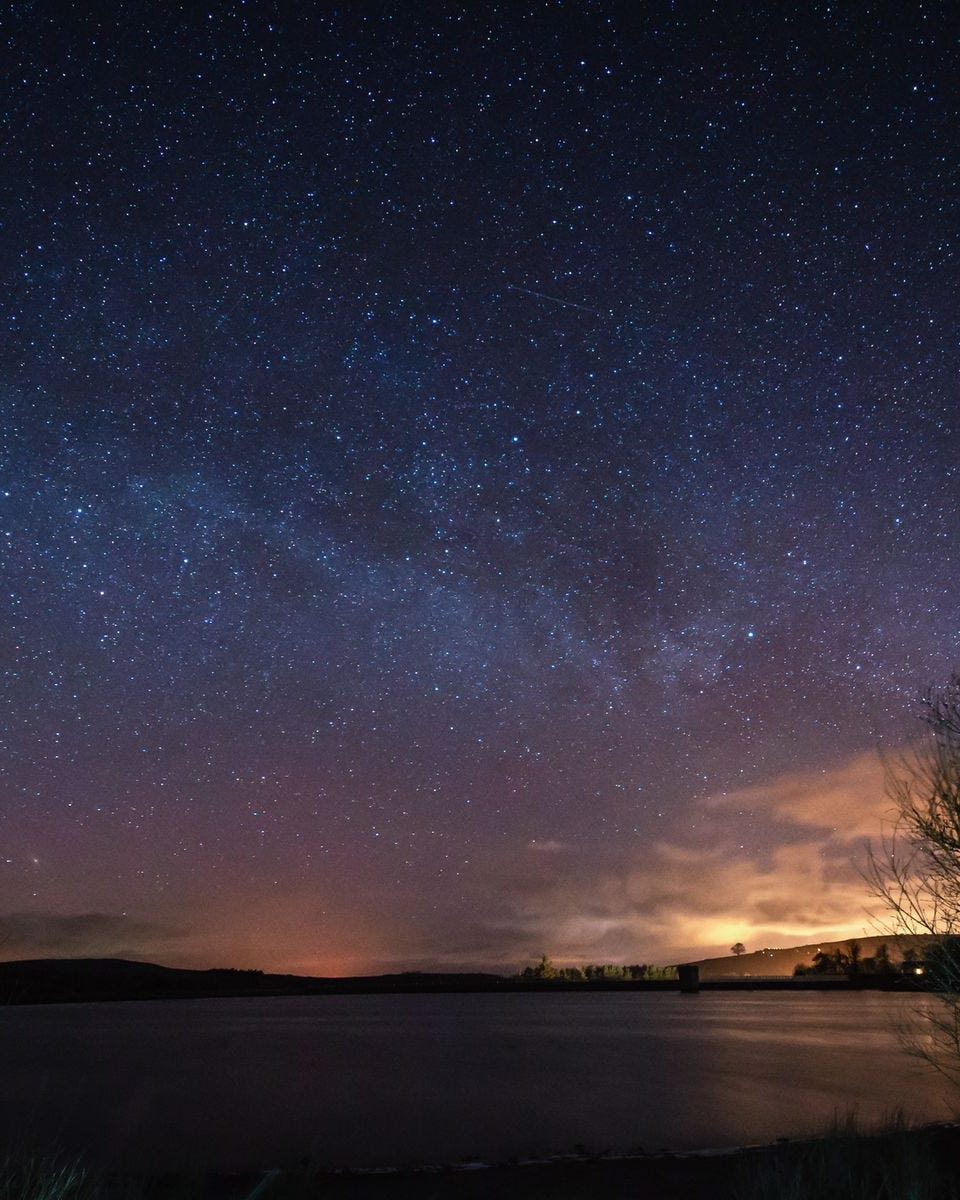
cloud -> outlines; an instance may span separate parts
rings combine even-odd
[[[143,958],[159,951],[184,936],[181,929],[133,918],[126,915],[96,912],[75,914],[57,914],[45,912],[14,912],[0,916],[0,955],[6,958],[49,957],[108,957]]]
[[[752,948],[799,945],[819,939],[843,939],[875,932],[864,910],[870,898],[852,860],[839,865],[814,842],[780,846],[762,861],[724,846],[694,848],[663,842],[636,853],[610,854],[601,866],[595,858],[579,862],[576,851],[517,855],[514,872],[505,873],[492,895],[488,883],[477,883],[468,923],[439,910],[432,921],[395,925],[382,964],[387,969],[513,969],[546,953],[564,965],[590,962],[671,963],[725,952],[737,940]]]
[[[402,950],[421,961],[446,959],[451,940],[458,946],[457,961],[489,966],[529,961],[546,952],[560,962],[615,961],[673,962],[725,952],[735,940],[754,948],[798,945],[820,939],[837,940],[879,932],[869,891],[861,873],[866,861],[864,840],[880,834],[891,805],[885,791],[883,765],[875,754],[858,754],[830,770],[782,774],[764,783],[710,798],[702,804],[701,819],[689,841],[663,840],[650,844],[613,844],[602,857],[581,854],[574,844],[555,842],[527,843],[504,865],[492,893],[489,875],[477,880],[470,907],[476,917],[468,929],[458,924],[454,938],[440,915],[435,928],[422,926]]]
[[[604,872],[591,878],[564,873],[563,879],[545,880],[521,899],[514,894],[516,927],[526,940],[573,960],[605,958],[617,960],[685,957],[726,948],[736,939],[763,946],[801,943],[816,937],[842,937],[864,932],[869,895],[853,860],[840,870],[817,844],[780,845],[762,864],[746,852],[734,852],[727,846],[694,849],[663,843],[649,848],[641,862],[609,863]]]
[[[885,791],[883,766],[876,755],[861,752],[827,770],[788,773],[702,801],[690,835],[645,842],[636,837],[613,839],[587,852],[572,838],[543,837],[519,841],[484,860],[480,855],[463,874],[455,895],[428,912],[407,897],[378,895],[359,907],[350,893],[321,902],[312,891],[215,913],[207,907],[188,930],[117,913],[14,912],[0,917],[0,956],[110,956],[144,958],[181,965],[248,965],[336,974],[395,969],[514,969],[546,952],[560,962],[676,962],[723,953],[737,940],[751,949],[857,937],[877,930],[869,914],[871,898],[860,872],[865,863],[864,839],[879,836],[891,806]]]
[[[825,831],[840,839],[876,838],[890,821],[893,807],[886,791],[885,768],[877,752],[861,753],[832,769],[782,774],[765,783],[716,795],[706,802],[706,808],[721,812],[748,811],[779,818],[793,825],[813,831]]]

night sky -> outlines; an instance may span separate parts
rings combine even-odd
[[[1,18],[0,263],[0,954],[118,954],[183,965],[234,965],[324,973],[466,966],[514,968],[546,951],[560,961],[650,961],[864,931],[864,889],[856,865],[886,806],[876,747],[896,748],[914,728],[917,696],[960,664],[960,410],[957,32],[952,4],[741,4],[705,3],[479,5],[6,5]]]

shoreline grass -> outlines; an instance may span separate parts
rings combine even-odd
[[[470,1171],[447,1169],[385,1173],[330,1173],[309,1169],[240,1174],[139,1174],[96,1169],[78,1157],[10,1151],[0,1161],[0,1200],[352,1200],[557,1200],[616,1200],[620,1199],[692,1200],[708,1194],[715,1200],[960,1200],[960,1126],[910,1126],[898,1112],[879,1131],[862,1130],[855,1114],[836,1118],[821,1136],[715,1155],[657,1155],[644,1158],[501,1165]]]
[[[960,1128],[948,1126],[911,1127],[899,1111],[876,1132],[862,1129],[855,1113],[835,1118],[827,1132],[809,1140],[767,1148],[744,1160],[734,1184],[733,1200],[960,1200]]]

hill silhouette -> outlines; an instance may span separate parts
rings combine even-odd
[[[819,941],[791,947],[777,948],[765,948],[738,956],[731,955],[697,960],[701,981],[755,977],[791,977],[797,966],[811,967],[815,955],[819,952],[830,954],[838,950],[846,952],[853,940],[859,945],[862,959],[874,958],[880,945],[886,945],[891,963],[896,966],[902,963],[904,951],[911,948],[920,952],[931,938],[918,935],[904,935],[897,937],[885,935],[835,941]]]
[[[678,986],[675,980],[622,980],[608,979],[580,982],[529,981],[490,973],[433,973],[411,972],[368,976],[320,977],[265,973],[257,970],[222,968],[196,970],[123,959],[35,959],[0,962],[0,1005],[94,1001],[378,993],[498,992],[521,990],[672,990]],[[850,941],[824,941],[786,948],[766,948],[753,952],[698,960],[700,979],[703,986],[749,986],[753,980],[790,987],[796,966],[810,967],[817,952],[848,951]],[[881,944],[886,944],[891,964],[898,966],[908,948],[920,951],[930,939],[917,936],[891,937],[880,936],[857,939],[863,961],[872,958]],[[816,984],[809,976],[796,983]]]
[[[416,973],[354,977],[313,977],[226,968],[195,970],[122,959],[43,959],[0,962],[0,1002],[17,1004],[84,1001],[297,995],[360,992],[492,991],[503,982],[502,977],[490,974]]]

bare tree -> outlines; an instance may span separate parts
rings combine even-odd
[[[960,673],[955,673],[943,688],[929,692],[923,702],[921,716],[926,734],[906,753],[887,765],[887,790],[897,813],[892,833],[871,849],[867,877],[873,893],[883,902],[893,934],[921,935],[929,941],[923,960],[928,984],[937,994],[937,1003],[923,1008],[923,1031],[911,1038],[913,1048],[946,1073],[960,1080]]]

